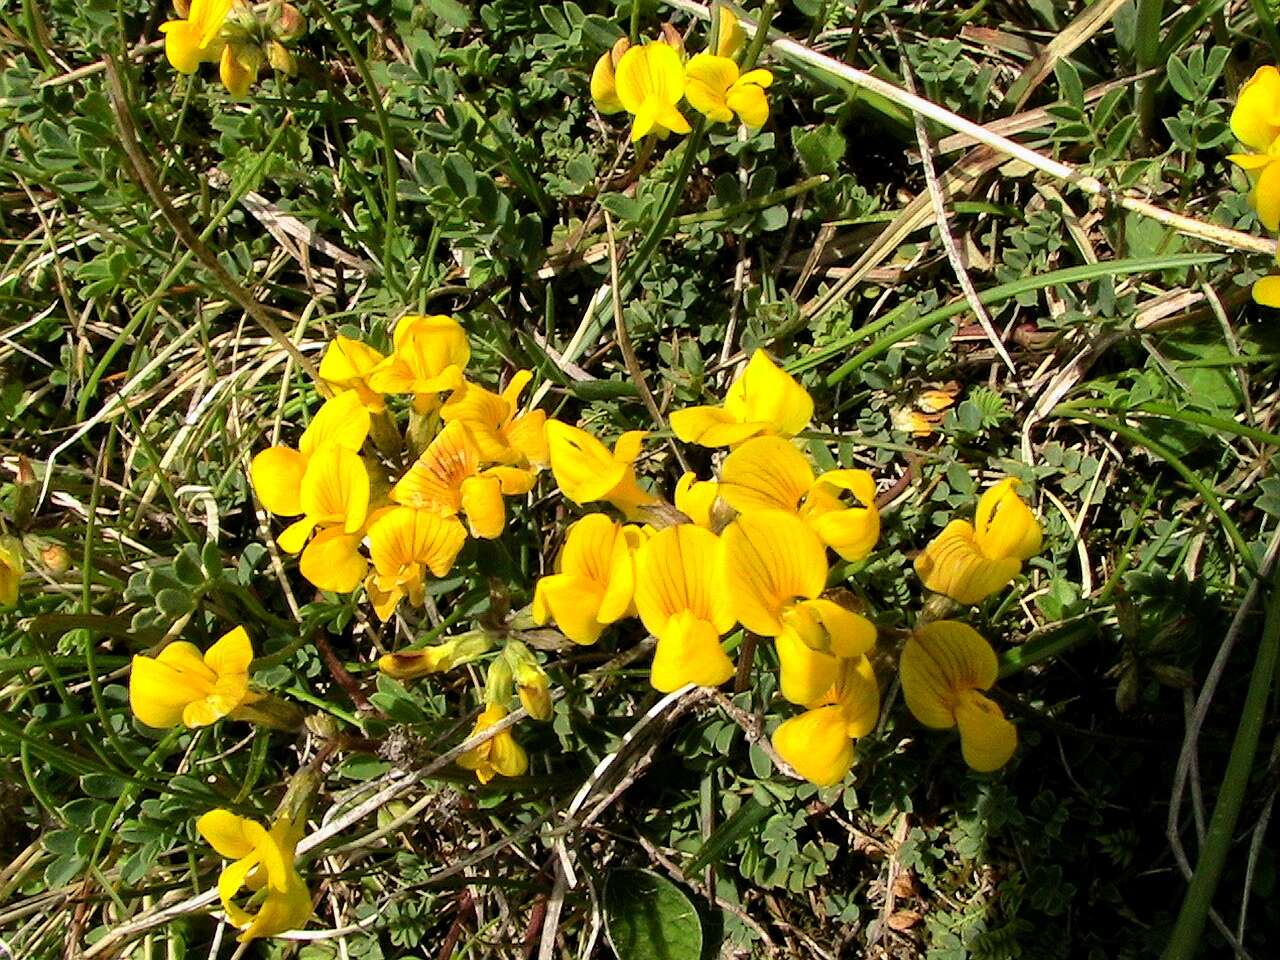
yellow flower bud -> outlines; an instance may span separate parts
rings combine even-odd
[[[295,76],[297,69],[296,60],[291,52],[282,44],[276,41],[269,41],[266,48],[268,62],[273,69],[289,76]]]
[[[521,641],[513,640],[508,642],[504,654],[513,671],[518,697],[530,716],[537,720],[545,721],[552,717],[552,702],[549,678],[528,647]]]

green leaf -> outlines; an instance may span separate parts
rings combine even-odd
[[[80,786],[84,793],[89,796],[101,799],[115,799],[122,793],[127,785],[127,781],[113,775],[101,773],[86,773],[80,779]]]
[[[439,17],[451,26],[460,29],[464,29],[470,24],[470,12],[466,6],[454,0],[427,0],[427,6]]]
[[[194,588],[203,585],[205,578],[197,549],[193,544],[186,544],[175,559],[173,566],[174,574],[184,585]]]
[[[193,609],[192,599],[188,591],[172,588],[163,588],[155,594],[156,607],[164,614],[170,617],[175,618],[185,615]]]
[[[1182,99],[1188,102],[1194,102],[1199,98],[1196,79],[1178,57],[1172,55],[1167,62],[1167,76],[1170,84]]]
[[[693,903],[673,882],[651,871],[639,869],[624,868],[611,871],[606,881],[604,893],[605,923],[608,942],[619,960],[695,960],[701,955],[703,943],[701,923]]]
[[[837,127],[831,124],[823,124],[807,131],[797,127],[792,127],[792,141],[806,173],[810,175],[826,174],[833,175],[837,172],[837,167],[846,150],[846,140]]]

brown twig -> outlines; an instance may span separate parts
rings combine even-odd
[[[345,668],[324,637],[321,631],[314,631],[312,639],[333,679],[340,685],[360,711],[374,713],[385,718],[385,713],[371,703],[355,679]]]

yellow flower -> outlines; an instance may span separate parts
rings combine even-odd
[[[362,404],[372,413],[381,413],[386,409],[382,394],[369,387],[369,378],[374,369],[386,359],[382,353],[365,343],[338,334],[330,343],[320,364],[319,375],[335,394],[353,390],[359,397]]]
[[[20,582],[24,566],[21,542],[16,538],[8,535],[0,537],[0,607],[13,607],[17,602]]]
[[[695,524],[715,532],[715,523],[714,510],[718,495],[718,484],[714,481],[700,481],[693,472],[686,472],[680,477],[675,489],[675,506]]]
[[[691,131],[689,123],[676,107],[684,93],[684,73],[680,56],[672,47],[663,42],[654,42],[628,48],[618,61],[615,77],[616,100],[634,117],[630,138],[634,143],[653,131],[663,135],[667,131],[683,134]]]
[[[719,14],[719,23],[715,54],[720,57],[730,58],[735,57],[745,43],[745,35],[735,14],[726,6],[720,5],[717,7]]]
[[[300,570],[307,579],[321,589],[347,593],[357,588],[366,571],[366,563],[358,551],[369,507],[370,485],[367,469],[358,453],[334,443],[329,443],[308,460],[301,484],[300,500],[303,516],[283,530],[277,539],[282,549],[290,553],[302,552]],[[320,534],[308,544],[308,539],[315,528],[320,528]]]
[[[509,727],[475,748],[462,754],[457,760],[458,766],[474,771],[480,783],[486,784],[496,776],[515,777],[523,775],[528,770],[528,758],[526,753],[516,741]],[[501,704],[489,704],[478,718],[470,734],[476,736],[504,719],[509,711]]]
[[[251,643],[243,627],[236,627],[217,641],[202,655],[197,647],[186,641],[173,641],[155,657],[135,655],[132,660],[129,687],[130,705],[135,716],[146,726],[164,729],[181,724],[191,728],[206,726],[231,713],[238,707],[261,698],[249,688],[248,668],[253,658]]]
[[[421,605],[425,594],[425,570],[438,578],[448,575],[466,539],[466,530],[456,518],[442,516],[436,511],[397,506],[378,511],[368,527],[369,553],[374,569],[366,579],[365,586],[378,617],[384,621],[389,619],[402,599],[406,598],[415,606]]]
[[[533,622],[542,625],[553,619],[566,637],[578,644],[594,644],[607,625],[629,615],[634,591],[634,554],[643,537],[638,527],[620,525],[605,514],[596,513],[578,520],[568,528],[565,544],[557,559],[555,574],[543,577],[536,584],[532,607]]]
[[[768,70],[754,69],[740,75],[738,65],[730,58],[702,52],[693,57],[685,67],[685,94],[690,105],[714,122],[731,122],[736,114],[748,127],[761,128],[768,119],[769,107],[764,90],[772,84],[773,76]]]
[[[1280,227],[1280,114],[1280,73],[1275,66],[1262,66],[1241,89],[1230,121],[1232,130],[1238,140],[1253,152],[1229,155],[1228,159],[1247,172],[1253,184],[1248,200],[1257,212],[1259,219],[1268,230],[1275,231]]]
[[[824,543],[850,563],[864,559],[872,550],[879,536],[880,526],[879,513],[875,506],[875,481],[865,470],[839,469],[826,472],[815,478],[808,459],[788,441],[778,437],[758,437],[746,441],[729,454],[722,465],[719,492],[722,499],[743,514],[758,510],[782,510],[799,515]],[[844,492],[851,493],[858,506],[847,506],[840,498]]]
[[[216,809],[203,814],[196,823],[197,830],[219,855],[234,862],[223,870],[218,880],[218,891],[228,921],[243,931],[237,939],[242,943],[258,938],[275,936],[305,926],[312,913],[311,898],[305,883],[294,866],[296,846],[301,836],[301,824],[295,824],[289,817],[279,817],[269,830],[253,820],[240,817],[225,809]],[[250,913],[235,903],[234,898],[245,886],[254,892],[251,899],[258,902],[257,913]]]
[[[854,758],[853,739],[864,736],[874,728],[879,709],[879,689],[869,661],[864,655],[842,661],[839,676],[825,704],[814,706],[805,712],[782,723],[774,732],[771,741],[777,753],[803,777],[818,786],[831,786],[843,780],[851,768]]]
[[[551,468],[561,492],[569,499],[579,505],[600,501],[609,502],[631,520],[644,520],[643,507],[659,503],[660,499],[639,488],[633,465],[646,435],[645,431],[629,431],[620,436],[611,452],[598,440],[585,431],[552,419],[545,425]]]
[[[548,458],[547,442],[545,434],[546,416],[540,409],[517,414],[520,395],[533,377],[529,370],[519,370],[500,395],[465,380],[442,406],[441,416],[445,422],[462,421],[467,425],[483,462],[525,467],[546,465]]]
[[[355,392],[345,392],[326,401],[301,436],[297,450],[284,446],[274,446],[258,453],[251,462],[250,477],[256,494],[264,509],[274,515],[288,517],[303,514],[302,485],[309,461],[319,450],[332,444],[357,453],[363,445],[370,429],[370,415]]]
[[[951,521],[915,560],[915,568],[925,587],[967,605],[977,604],[1009,583],[1020,571],[1022,562],[1039,552],[1042,540],[1042,530],[1033,513],[1017,495],[1018,479],[1005,478],[986,491],[979,501],[973,524],[958,519]]]
[[[411,679],[452,669],[456,666],[470,662],[485,654],[491,649],[493,642],[489,634],[478,631],[461,635],[441,643],[423,648],[387,654],[379,658],[378,665],[381,672],[396,679]]]
[[[669,418],[672,430],[680,440],[710,447],[733,446],[752,437],[764,434],[791,437],[805,429],[813,415],[813,403],[807,392],[789,375],[774,364],[764,351],[756,350],[742,374],[731,384],[722,407],[700,406],[673,412]]]
[[[828,572],[825,551],[818,538],[796,515],[776,510],[760,510],[741,516],[727,527],[721,537],[720,554],[723,587],[735,617],[744,627],[758,634],[775,638],[780,664],[780,688],[786,700],[809,706],[824,698],[837,680],[844,660],[862,656],[875,645],[876,629],[868,620],[830,600],[820,599]]]
[[[631,46],[627,37],[620,37],[610,50],[601,55],[594,66],[590,84],[591,96],[598,110],[605,115],[620,112],[625,109],[617,94],[616,83],[616,69],[622,57]]]
[[[980,692],[991,688],[998,676],[997,658],[989,643],[968,625],[954,621],[935,621],[917,629],[905,645],[900,662],[900,679],[905,700],[912,714],[925,726],[937,729],[959,728],[963,756],[969,766],[978,772],[990,772],[1003,766],[1012,756],[1017,744],[1016,728],[1006,719],[998,706]]]
[[[433,511],[445,518],[465,513],[471,533],[476,537],[491,539],[499,537],[505,525],[504,496],[529,492],[535,479],[531,471],[513,467],[496,467],[480,470],[480,454],[466,422],[454,420],[444,427],[406,474],[390,491],[391,500],[416,509]]]
[[[383,394],[413,394],[413,410],[421,414],[430,413],[438,404],[438,394],[457,388],[462,382],[464,369],[470,358],[470,347],[464,330],[453,318],[441,315],[407,315],[398,322],[393,335],[393,352],[370,374],[368,382],[371,389]]]
[[[160,25],[160,32],[165,35],[165,49],[167,58],[176,71],[186,74],[194,73],[201,62],[217,62],[221,56],[224,45],[219,36],[225,21],[233,5],[233,0],[191,0],[189,12],[185,19],[168,21]]]
[[[714,533],[687,523],[664,528],[649,538],[636,554],[635,606],[645,627],[658,640],[651,671],[651,684],[661,692],[672,692],[687,683],[716,687],[733,675],[734,666],[720,644],[720,636],[733,627],[735,619],[717,570],[718,541]]]

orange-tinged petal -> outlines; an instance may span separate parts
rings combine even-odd
[[[814,481],[813,473],[808,461],[788,440],[773,435],[747,440],[729,454],[721,468],[719,494],[726,502],[740,512],[774,509],[795,512]]]
[[[967,521],[953,520],[915,559],[914,566],[925,588],[967,605],[976,604],[1006,586],[1018,573],[1022,562],[1015,558],[993,560],[984,555],[975,542],[973,528]]]
[[[275,446],[259,452],[253,459],[250,466],[250,478],[255,492],[264,509],[273,515],[287,517],[302,514],[301,487],[308,459],[299,452],[284,446]]]
[[[777,636],[783,628],[782,615],[785,606],[794,598],[815,598],[824,590],[828,570],[824,548],[814,533],[794,514],[773,510],[742,515],[725,529],[720,539],[720,559],[724,588],[735,616],[748,630],[767,636]]]
[[[310,460],[303,478],[301,500],[306,516],[326,525],[340,524],[347,533],[356,533],[362,529],[367,516],[370,493],[368,472],[359,454],[342,446],[331,444],[318,451]]]
[[[852,741],[845,731],[846,724],[840,707],[832,705],[811,710],[785,721],[773,734],[772,743],[778,754],[804,778],[818,786],[825,787],[838,783],[846,777],[853,764],[854,752]]]
[[[970,626],[956,621],[935,621],[918,628],[908,640],[901,655],[899,673],[905,700],[913,715],[925,726],[943,729],[956,725],[955,712],[961,694],[969,690],[987,690],[995,681],[998,674],[997,658],[990,644]]]
[[[301,552],[316,525],[315,517],[305,516],[303,518],[289,525],[277,536],[277,543],[286,553],[295,554]]]
[[[665,693],[673,691],[688,683],[706,686],[718,686],[734,675],[734,666],[720,644],[720,633],[712,623],[699,617],[692,610],[684,610],[671,617],[659,635],[651,671],[651,683],[654,688]]]

